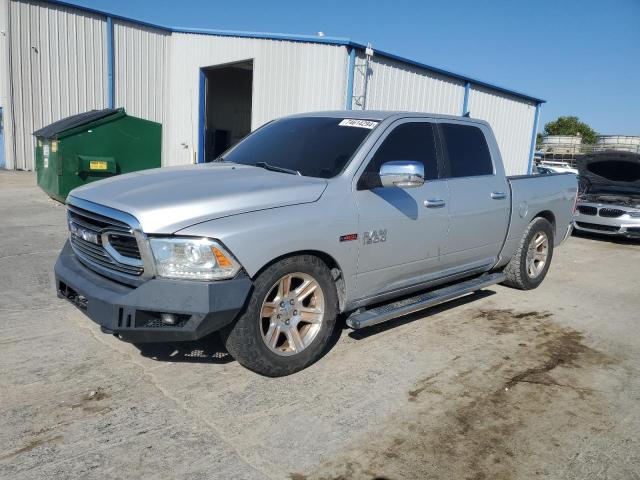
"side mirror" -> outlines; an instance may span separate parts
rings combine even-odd
[[[381,183],[383,187],[414,188],[424,185],[424,166],[421,162],[405,161],[393,161],[382,164],[379,174]]]

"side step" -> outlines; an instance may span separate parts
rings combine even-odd
[[[435,290],[370,309],[352,313],[346,320],[347,325],[353,329],[360,329],[384,322],[398,317],[416,312],[445,302],[500,282],[504,281],[505,277],[503,273],[491,273]]]

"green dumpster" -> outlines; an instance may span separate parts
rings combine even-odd
[[[69,192],[76,187],[112,176],[161,166],[161,124],[127,115],[124,109],[113,109],[95,110],[65,118],[38,130],[33,133],[36,138],[36,161],[37,183],[48,195],[59,201],[64,202]]]

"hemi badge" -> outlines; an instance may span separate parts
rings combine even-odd
[[[341,242],[350,241],[354,241],[358,239],[358,235],[357,233],[353,233],[351,234],[343,235],[339,237],[339,241]]]

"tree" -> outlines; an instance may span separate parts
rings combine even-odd
[[[595,142],[596,132],[588,125],[575,116],[562,116],[554,121],[546,123],[544,129],[544,135],[581,135],[583,144],[594,144]]]

